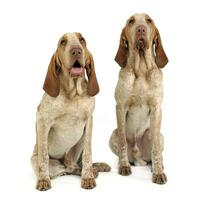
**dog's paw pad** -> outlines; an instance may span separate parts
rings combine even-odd
[[[125,176],[129,175],[133,172],[131,172],[131,167],[129,166],[120,166],[119,169],[119,171],[118,171],[120,175]]]
[[[153,174],[152,179],[153,182],[157,184],[165,184],[167,181],[167,176],[163,173],[161,174]]]
[[[41,191],[45,191],[51,188],[51,183],[49,179],[44,179],[42,180],[38,180],[36,187],[37,190]]]
[[[81,187],[85,189],[94,189],[92,188],[96,187],[96,182],[94,178],[90,178],[86,179],[82,179],[81,182]]]

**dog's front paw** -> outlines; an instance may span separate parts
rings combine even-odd
[[[152,181],[157,184],[165,184],[167,181],[167,176],[163,173],[159,174],[153,174],[152,177]]]
[[[85,179],[82,179],[81,182],[81,187],[85,189],[94,189],[92,188],[96,187],[96,182],[94,178],[89,178]]]
[[[37,190],[41,191],[45,191],[51,188],[51,184],[50,179],[41,179],[43,180],[38,180],[36,187]]]
[[[130,175],[132,173],[131,168],[130,166],[119,166],[119,167],[118,171],[120,175],[125,176]]]

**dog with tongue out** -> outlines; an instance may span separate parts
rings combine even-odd
[[[77,59],[74,64],[70,70],[70,74],[72,77],[76,77],[82,75],[84,72],[83,68]]]
[[[77,47],[72,49],[71,48],[71,53],[72,59],[74,59],[75,60],[73,65],[70,70],[70,75],[73,77],[82,76],[84,72],[83,66],[80,63],[80,58],[82,54],[82,52],[81,48]]]
[[[95,106],[95,100],[94,96],[99,92],[99,87],[96,76],[93,58],[86,45],[86,41],[80,33],[66,33],[59,40],[56,52],[53,55],[50,62],[46,76],[43,88],[45,92],[39,106],[38,105],[36,124],[36,130],[37,138],[32,157],[31,159],[33,168],[37,177],[37,181],[36,188],[42,192],[51,188],[51,179],[63,175],[69,175],[69,174],[81,176],[81,187],[87,189],[91,189],[95,187],[96,183],[95,179],[100,171],[101,172],[110,171],[110,167],[105,163],[100,162],[96,163],[92,163],[91,142],[93,117],[92,117]]]

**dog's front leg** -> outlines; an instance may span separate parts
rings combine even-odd
[[[167,179],[167,178],[164,172],[163,171],[162,154],[161,141],[160,137],[161,137],[160,131],[161,125],[161,119],[162,115],[160,105],[156,105],[158,106],[153,106],[151,107],[150,122],[150,131],[152,139],[152,163],[153,179],[152,177],[153,182],[158,184],[162,184],[166,183]]]
[[[40,120],[37,120],[36,128],[37,134],[37,140],[38,158],[38,179],[36,188],[41,191],[44,191],[50,189],[51,187],[50,179],[49,174],[49,164],[48,145],[48,134],[50,129],[49,126],[46,125],[43,119],[38,119]]]
[[[131,167],[128,158],[128,148],[127,144],[125,131],[126,115],[127,111],[121,106],[116,105],[116,113],[118,130],[117,135],[118,133],[118,147],[119,153],[118,151],[119,161],[119,174],[123,175],[127,175],[131,174]]]
[[[92,161],[91,143],[92,131],[92,116],[90,116],[87,121],[85,129],[85,133],[83,148],[82,163],[83,167],[82,168],[81,187],[87,189],[91,189],[95,187],[96,185],[96,184],[93,172]]]

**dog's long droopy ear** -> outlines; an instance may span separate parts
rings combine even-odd
[[[88,78],[87,92],[89,96],[95,96],[99,91],[99,87],[94,67],[94,63],[93,58],[90,52],[88,50],[88,53],[86,63],[86,71]]]
[[[154,39],[155,49],[155,59],[156,65],[160,68],[164,68],[167,63],[168,63],[168,59],[162,45],[160,34],[157,28],[156,28],[155,32],[156,31]]]
[[[127,63],[128,49],[128,43],[125,33],[125,28],[123,28],[120,38],[120,41],[118,50],[116,56],[115,55],[115,60],[121,67],[125,67]]]
[[[58,57],[58,53],[56,52],[52,57],[50,62],[46,76],[43,87],[44,91],[49,95],[53,97],[57,97],[59,95],[60,89],[60,83],[58,75],[60,70],[61,70],[61,64]]]

